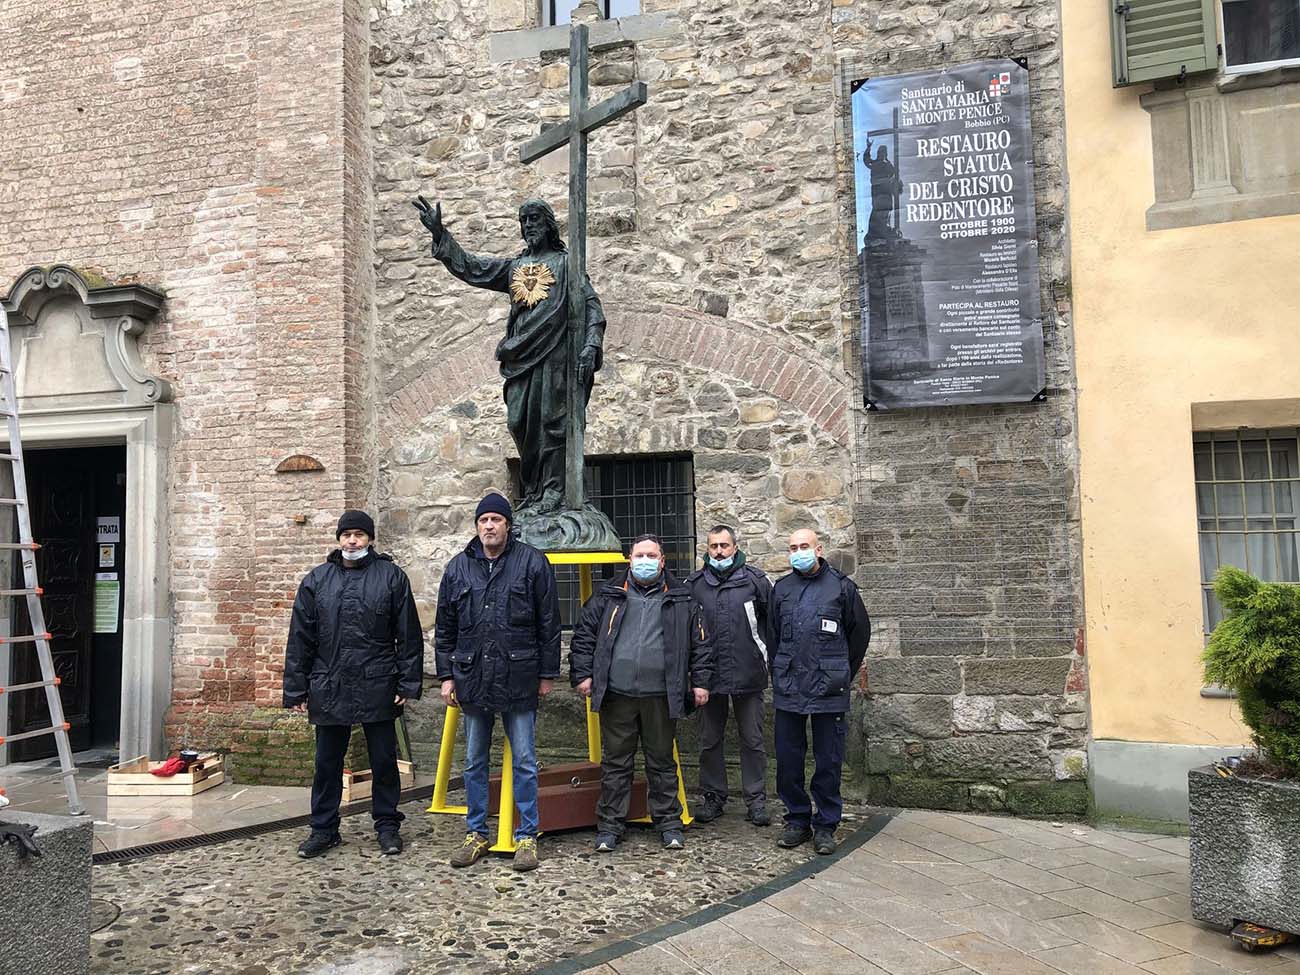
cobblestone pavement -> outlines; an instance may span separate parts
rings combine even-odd
[[[445,859],[465,835],[462,817],[426,815],[422,803],[404,805],[406,850],[400,857],[380,857],[368,814],[343,819],[344,845],[316,860],[301,861],[293,853],[307,831],[292,830],[93,868],[93,896],[121,908],[117,920],[92,936],[92,970],[97,975],[207,973],[214,975],[390,975],[450,972],[500,973],[529,972],[719,903],[783,875],[814,856],[810,849],[786,851],[776,848],[777,828],[759,829],[743,822],[743,810],[730,809],[723,821],[687,831],[687,850],[672,855],[659,849],[657,833],[634,827],[614,855],[591,853],[592,832],[542,838],[542,867],[531,874],[514,874],[508,858],[492,857],[466,870],[452,871]]]
[[[1233,947],[1225,934],[1194,922],[1189,909],[1187,839],[1002,818],[905,811],[893,818],[882,832],[820,873],[721,918],[617,957],[592,958],[585,975],[677,975],[683,973],[790,975],[1220,975],[1261,972],[1267,975],[1300,975],[1300,949],[1293,945],[1271,954],[1249,954]]]

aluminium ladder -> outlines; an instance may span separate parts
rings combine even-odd
[[[16,387],[13,372],[9,326],[6,311],[0,306],[0,414],[7,420],[8,438],[8,453],[0,453],[0,461],[12,464],[13,498],[0,498],[0,508],[12,507],[16,514],[18,542],[0,542],[0,551],[18,552],[23,566],[24,589],[0,589],[0,597],[25,596],[32,634],[0,637],[0,645],[30,644],[35,646],[41,677],[40,681],[0,686],[0,707],[5,703],[4,693],[44,690],[51,722],[50,727],[0,737],[0,745],[50,734],[54,735],[71,816],[85,812],[77,792],[75,767],[68,733],[70,726],[65,720],[59,689],[61,679],[55,673],[41,600],[43,590],[39,585],[34,553],[41,547],[33,540],[18,413]]]

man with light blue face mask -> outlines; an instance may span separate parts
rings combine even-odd
[[[283,706],[306,714],[316,731],[315,769],[311,797],[311,833],[297,850],[299,858],[314,858],[339,845],[340,804],[345,756],[354,724],[363,726],[373,773],[372,812],[380,851],[385,855],[399,854],[404,846],[398,829],[404,817],[397,807],[400,793],[395,722],[407,701],[421,697],[424,636],[409,581],[389,555],[374,551],[375,524],[367,512],[349,509],[341,514],[335,532],[340,546],[302,580],[293,605],[283,673]]]
[[[795,531],[789,538],[789,560],[793,570],[773,587],[769,626],[778,794],[786,808],[785,829],[777,844],[792,848],[812,839],[817,854],[831,854],[836,848],[834,833],[840,820],[842,806],[840,790],[851,682],[862,664],[870,638],[870,620],[856,584],[825,561],[821,541],[812,530]],[[808,724],[811,723],[815,770],[811,783],[812,800],[804,787]]]
[[[764,572],[746,562],[745,553],[738,546],[733,528],[720,524],[707,532],[705,565],[686,579],[693,596],[700,606],[706,631],[710,634],[714,652],[715,676],[708,703],[699,712],[701,743],[699,785],[703,800],[694,810],[697,822],[706,823],[722,817],[729,792],[724,750],[724,738],[729,708],[735,721],[740,747],[741,790],[746,809],[746,819],[757,826],[768,826],[772,820],[766,804],[767,759],[765,750],[763,693],[768,683],[766,635],[771,586]]]
[[[602,785],[597,810],[596,851],[612,852],[622,836],[629,808],[635,756],[639,742],[644,753],[651,818],[665,849],[678,850],[684,847],[674,748],[676,721],[707,702],[713,677],[712,654],[706,631],[689,590],[666,571],[662,543],[655,535],[643,535],[632,542],[629,571],[622,577],[605,584],[585,603],[571,642],[570,681],[581,695],[590,697],[592,710],[600,714]]]

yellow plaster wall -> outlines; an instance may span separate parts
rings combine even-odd
[[[1111,88],[1108,5],[1097,0],[1062,0],[1073,302],[1078,383],[1083,559],[1093,734],[1095,738],[1236,746],[1249,738],[1232,702],[1200,698],[1201,613],[1191,440],[1193,404],[1291,399],[1290,424],[1300,422],[1294,399],[1300,392],[1300,216],[1240,221],[1148,233],[1144,216],[1153,199],[1150,123],[1138,99],[1150,86]],[[1198,408],[1198,418],[1235,412]]]

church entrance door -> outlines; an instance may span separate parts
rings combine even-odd
[[[56,674],[61,678],[60,693],[74,751],[99,746],[116,746],[119,736],[122,694],[122,596],[125,580],[126,446],[26,449],[25,456],[34,539],[42,546],[37,553],[37,565]],[[9,726],[13,734],[50,726],[44,693],[28,691],[9,696]],[[11,761],[30,761],[55,754],[54,737],[42,736],[12,744]],[[14,683],[40,679],[34,648],[21,644],[13,646]],[[31,633],[24,599],[14,599],[14,633]],[[14,559],[14,587],[21,586],[21,568]]]

